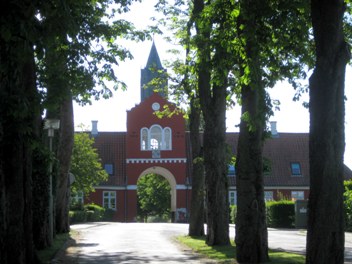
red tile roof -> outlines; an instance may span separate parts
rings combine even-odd
[[[309,186],[309,133],[279,133],[277,137],[267,139],[264,144],[263,156],[271,162],[271,172],[264,175],[264,180],[265,186],[280,186],[284,187],[299,186]],[[108,182],[101,184],[107,186],[124,186],[126,182],[126,132],[100,132],[95,139],[95,146],[98,150],[103,165],[109,163],[114,164],[114,174],[110,176]],[[227,142],[231,147],[236,156],[238,133],[227,133]],[[187,174],[191,175],[191,155],[189,137],[189,132],[187,132],[186,140],[186,145],[188,149],[187,154],[188,163]],[[301,176],[292,176],[291,169],[291,162],[296,162],[300,164],[301,168]],[[345,165],[345,179],[352,179],[352,171]],[[229,177],[230,185],[235,186],[235,177]]]
[[[113,164],[113,175],[110,175],[108,181],[101,184],[103,186],[112,186],[114,185],[121,186],[125,185],[126,181],[126,132],[99,132],[95,139],[95,146],[98,150],[98,152],[102,162],[102,166],[104,167],[104,164]]]
[[[263,157],[268,159],[271,163],[271,172],[264,175],[264,182],[265,186],[309,186],[309,133],[278,133],[278,136],[266,140],[264,144],[263,153]],[[227,141],[235,153],[236,153],[238,138],[239,133],[227,133]],[[292,176],[291,169],[291,163],[299,163],[301,167],[301,176]],[[352,171],[345,165],[345,179],[352,179]],[[235,185],[235,177],[229,177],[230,181],[230,185]]]

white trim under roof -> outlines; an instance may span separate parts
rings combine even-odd
[[[185,158],[173,158],[157,159],[159,158],[153,159],[147,159],[139,158],[136,158],[132,159],[126,159],[126,162],[127,164],[132,163],[130,164],[139,163],[175,163],[186,163],[187,161],[187,159]]]
[[[311,188],[308,186],[264,186],[264,190],[274,190],[278,189],[285,190],[308,190]],[[231,186],[230,185],[229,190],[232,189],[230,190],[235,190],[237,189],[236,186]]]

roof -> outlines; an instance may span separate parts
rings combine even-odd
[[[120,185],[118,186],[125,185],[126,181],[126,164],[125,166],[126,158],[126,132],[99,132],[95,138],[95,142],[94,147],[98,149],[99,156],[102,162],[102,166],[104,167],[104,164],[113,164],[113,174],[109,176],[108,181],[99,184],[103,186]]]
[[[309,174],[309,133],[279,133],[277,137],[267,139],[264,144],[263,151],[263,157],[269,160],[271,164],[271,169],[270,173],[265,173],[264,178],[264,182],[265,186],[280,187],[290,187],[294,186],[301,187],[308,187],[310,183]],[[113,163],[114,167],[114,174],[109,177],[109,181],[101,185],[116,185],[120,186],[126,184],[126,132],[100,132],[95,139],[95,146],[98,151],[103,164]],[[238,139],[239,133],[227,133],[226,138],[227,142],[232,148],[234,155],[236,155]],[[191,175],[191,156],[189,136],[189,132],[187,132],[186,140],[188,165],[187,170],[188,175]],[[291,163],[299,163],[301,168],[301,175],[297,176],[293,176],[291,172]],[[345,179],[352,179],[352,171],[345,165],[344,172]],[[234,186],[236,182],[236,176],[228,177],[230,181],[230,185]]]
[[[271,166],[270,172],[264,174],[264,186],[287,187],[297,186],[302,187],[310,185],[309,170],[309,133],[278,133],[278,136],[271,138],[265,140],[263,148],[263,157],[269,161]],[[232,133],[227,133],[226,138],[227,144],[229,144],[235,156],[236,154],[239,134],[237,131]],[[301,173],[300,175],[292,175],[291,168],[291,163],[300,163]],[[352,179],[352,172],[346,165],[343,171],[345,171],[344,175],[345,179]],[[234,174],[229,177],[231,187],[236,185],[236,178]]]
[[[159,57],[154,41],[153,41],[152,45],[148,59],[147,63],[145,68],[150,68],[152,66],[157,68],[158,69],[163,69],[160,58]]]

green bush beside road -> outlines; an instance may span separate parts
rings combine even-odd
[[[75,206],[70,209],[73,209],[69,211],[70,222],[71,224],[76,223],[89,222],[108,221],[112,221],[113,213],[114,212],[110,209],[106,209],[102,207],[95,204],[86,204],[88,205],[80,206]]]

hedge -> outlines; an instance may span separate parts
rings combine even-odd
[[[271,201],[266,203],[267,223],[268,227],[279,228],[293,228],[295,225],[295,205],[293,201],[287,200],[281,200],[279,201]]]
[[[110,209],[106,209],[102,207],[95,204],[88,204],[83,206],[84,207],[80,210],[71,210],[69,213],[70,223],[92,222],[103,221],[111,221],[113,218],[114,211]]]
[[[352,232],[352,180],[350,180],[344,182],[345,189],[344,196],[344,206],[345,212],[344,210],[345,216],[345,231]]]

